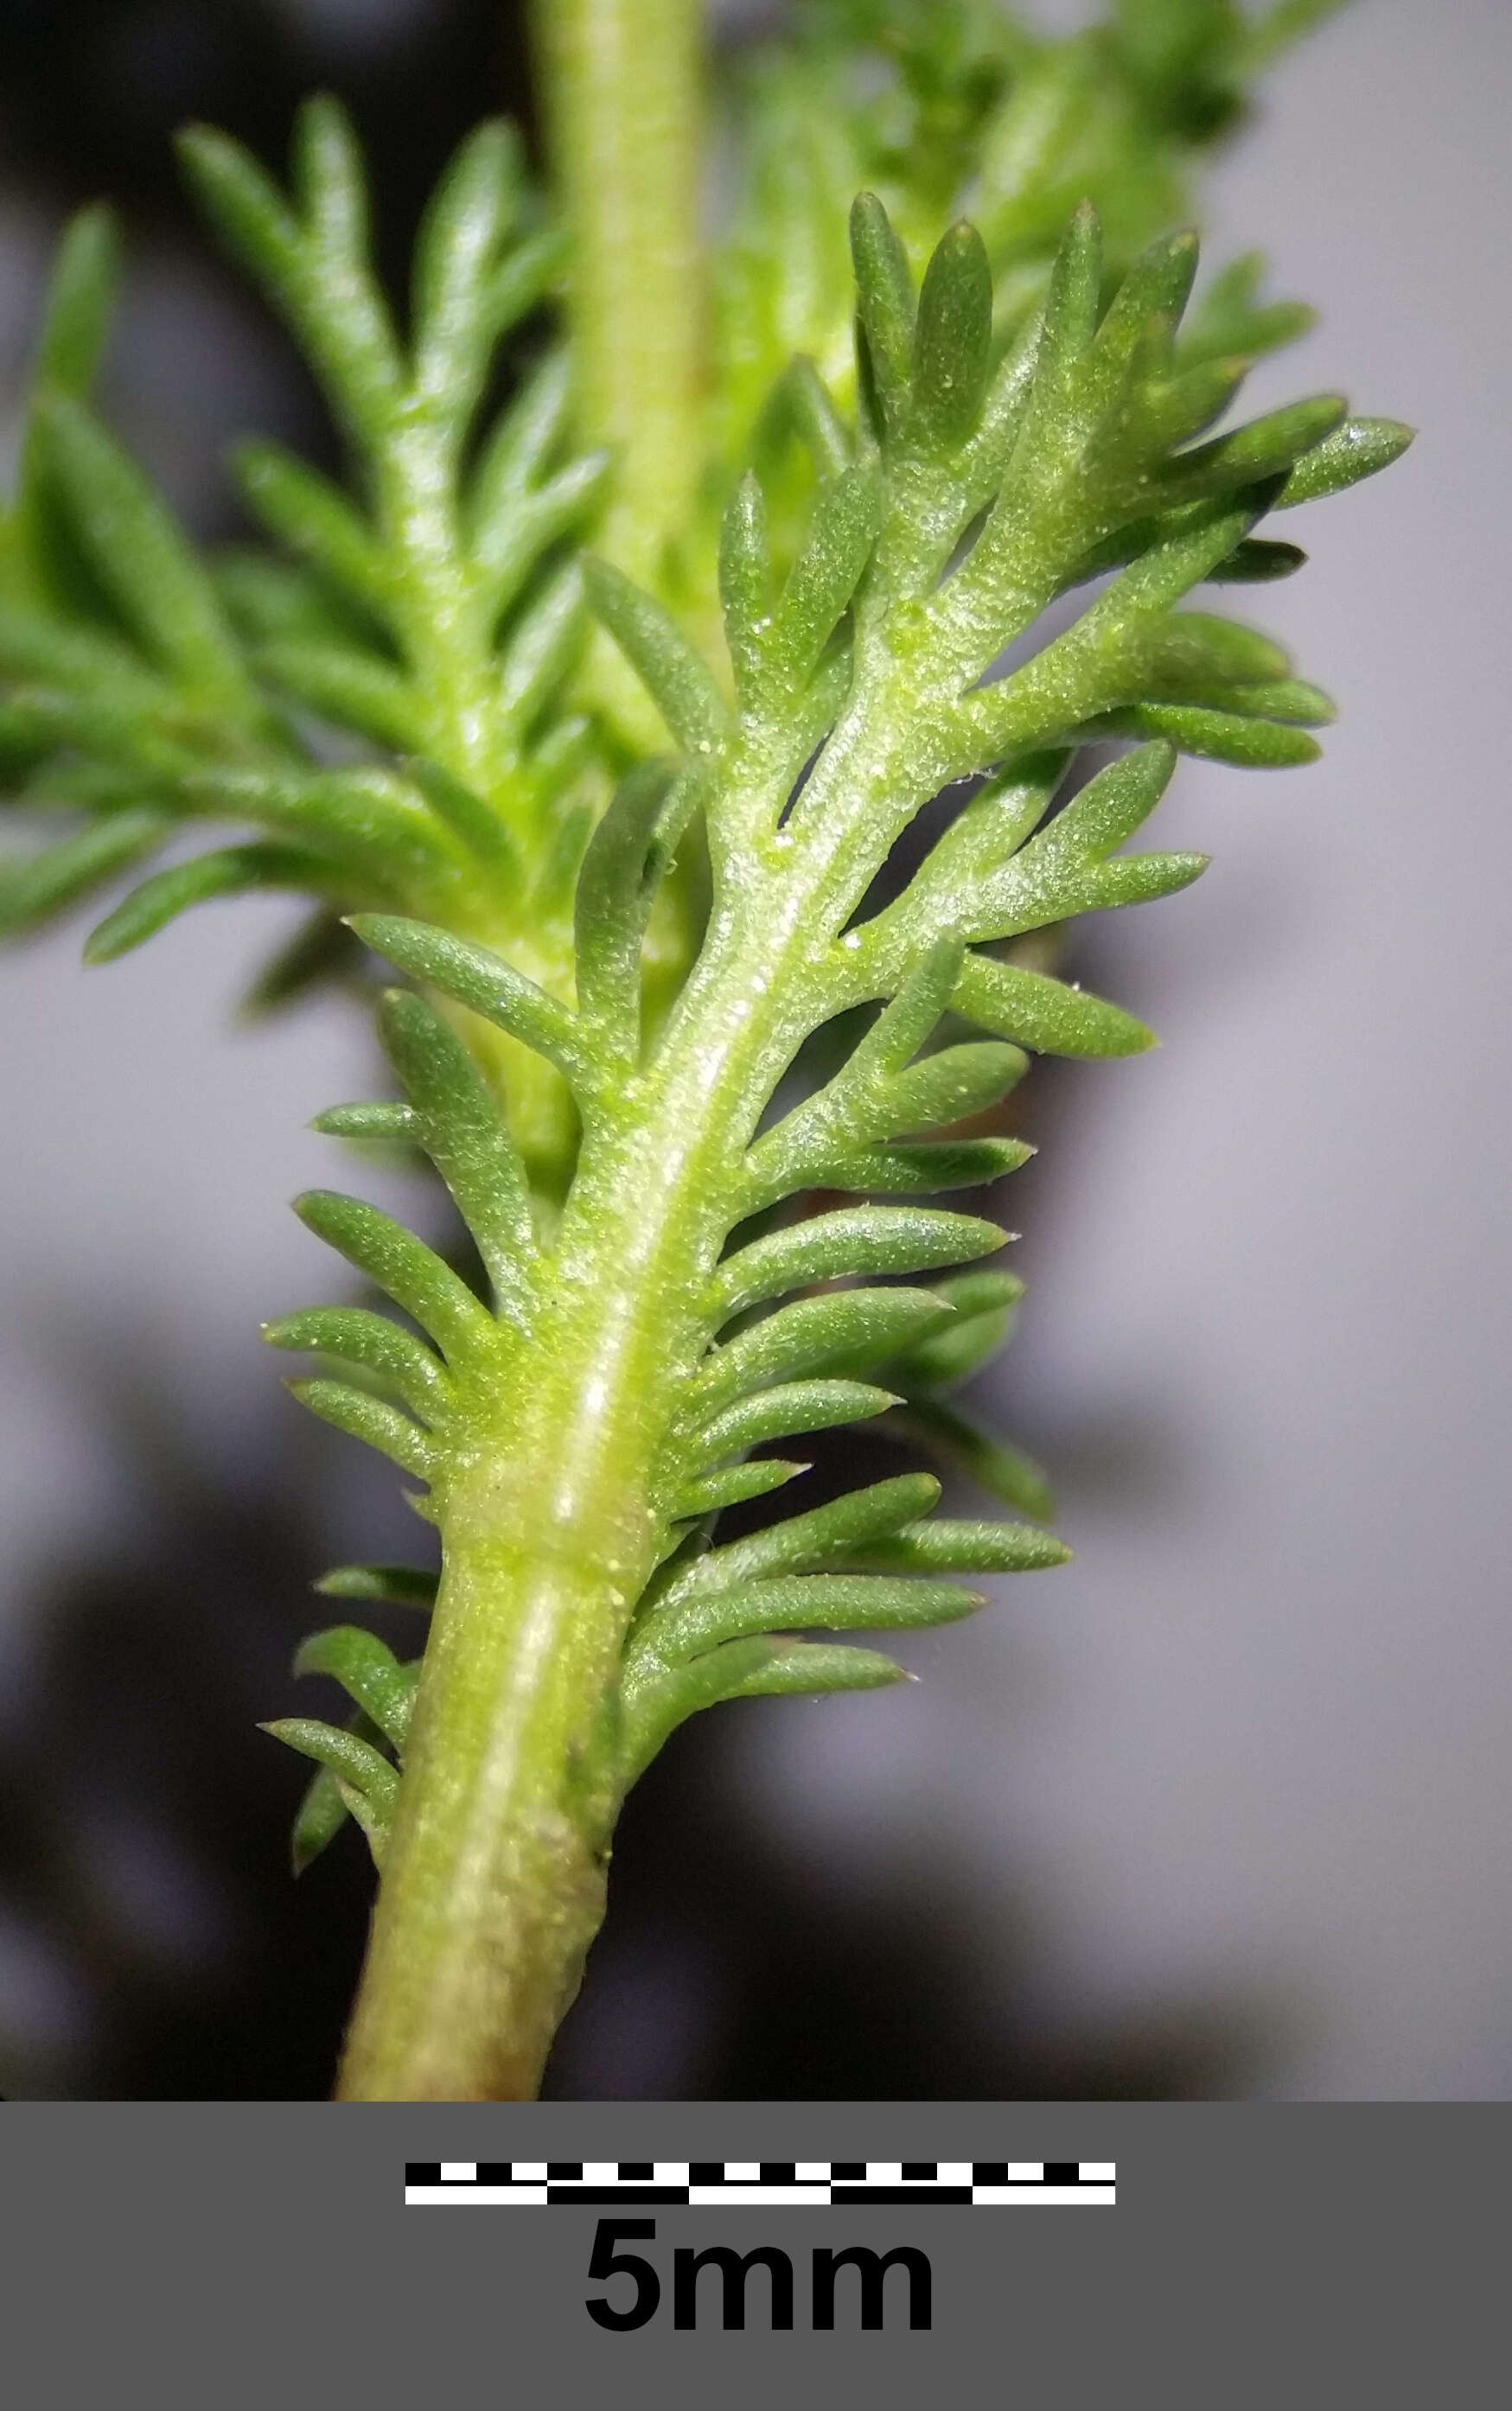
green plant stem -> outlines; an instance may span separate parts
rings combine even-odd
[[[346,2097],[525,2097],[532,2094],[603,1909],[603,1867],[616,1801],[581,1772],[595,1761],[626,1620],[655,1557],[647,1439],[660,1425],[645,1409],[668,1359],[652,1293],[624,1261],[605,1284],[603,1198],[637,1191],[580,1180],[559,1250],[561,1301],[538,1359],[554,1369],[532,1395],[527,1430],[503,1435],[471,1483],[454,1485],[441,1513],[447,1569],[412,1734],[404,1804],[393,1834],[341,2082]],[[569,307],[580,435],[615,448],[618,475],[599,547],[626,570],[660,586],[667,530],[684,525],[702,452],[699,408],[703,277],[697,208],[704,146],[699,0],[536,0],[533,22],[558,199],[572,234]],[[644,701],[614,665],[610,687],[634,723],[645,717]],[[572,1279],[575,1231],[590,1235],[580,1278]],[[621,1347],[606,1343],[617,1310]]]
[[[537,1337],[543,1375],[509,1429],[439,1504],[448,1564],[409,1746],[405,1797],[392,1834],[342,2087],[348,2097],[529,2097],[602,1912],[604,1860],[617,1802],[604,1747],[624,1629],[654,1561],[653,1457],[665,1425],[668,1337],[675,1342],[678,1291],[686,1292],[686,1225],[639,1179],[605,1218],[626,1147],[610,1138],[568,1203],[553,1266],[554,1305]],[[626,1193],[649,1209],[637,1230],[624,1210]]]
[[[655,1464],[676,1381],[697,1347],[699,1262],[717,1249],[714,1219],[697,1198],[720,1187],[708,1133],[728,1126],[694,1109],[701,1074],[723,1092],[737,1074],[697,1043],[664,1066],[657,1112],[638,1127],[634,1105],[587,1150],[565,1214],[551,1271],[552,1304],[534,1343],[542,1376],[522,1400],[519,1422],[438,1504],[448,1564],[411,1733],[404,1794],[392,1834],[341,2089],[348,2098],[529,2097],[603,1911],[603,1869],[618,1796],[610,1779],[614,1689],[624,1632],[656,1556]]]
[[[544,1289],[549,1303],[531,1347],[541,1376],[469,1473],[436,1501],[448,1561],[340,2089],[345,2098],[528,2098],[603,1913],[604,1871],[618,1797],[611,1771],[616,1678],[623,1637],[667,1527],[656,1469],[679,1397],[709,1337],[708,1279],[739,1206],[742,1156],[776,1077],[802,1035],[788,1004],[818,943],[837,936],[936,767],[916,759],[904,769],[888,738],[898,697],[873,689],[869,704],[835,734],[811,785],[820,789],[800,842],[773,837],[783,795],[748,787],[728,818],[712,932],[653,1062],[590,1129]]]
[[[612,446],[619,459],[614,491],[597,548],[633,576],[659,589],[668,533],[684,526],[705,448],[700,409],[705,270],[698,222],[704,122],[701,0],[533,0],[532,19],[557,199],[572,237],[568,311],[580,434],[589,444]]]
[[[506,815],[519,771],[494,705],[498,683],[484,577],[468,556],[458,520],[453,464],[445,436],[418,412],[395,411],[396,423],[381,460],[376,496],[387,547],[404,570],[390,595],[394,617],[426,715],[425,744],[430,756]]]

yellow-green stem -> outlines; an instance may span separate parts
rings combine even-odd
[[[708,1279],[731,1220],[743,1154],[773,1082],[800,1037],[783,1001],[813,951],[836,936],[891,842],[887,810],[904,817],[912,803],[901,766],[861,718],[837,734],[814,777],[818,803],[804,844],[783,852],[757,824],[736,830],[726,895],[653,1066],[631,1081],[589,1135],[542,1285],[543,1313],[530,1342],[528,1374],[501,1404],[497,1440],[433,1494],[448,1566],[423,1674],[341,2088],[348,2098],[517,2098],[531,2093],[602,1914],[605,1867],[619,1796],[614,1728],[623,1636],[667,1532],[668,1499],[657,1495],[658,1462],[684,1385],[708,1338]]]
[[[684,526],[705,447],[701,408],[704,274],[697,206],[703,166],[704,84],[701,0],[533,0],[532,21],[556,197],[572,233],[569,310],[580,435],[588,442],[611,446],[618,459],[613,496],[597,545],[630,575],[659,587],[668,533]]]

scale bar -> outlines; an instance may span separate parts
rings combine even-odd
[[[817,2162],[795,2163],[623,2161],[619,2162],[408,2162],[404,2199],[410,2207],[764,2208],[1115,2207],[1115,2162]]]

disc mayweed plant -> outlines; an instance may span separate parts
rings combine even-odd
[[[909,240],[873,191],[849,209],[850,295],[834,298],[826,177],[790,178],[764,241],[748,198],[720,253],[713,393],[699,404],[681,341],[696,77],[691,8],[558,7],[541,41],[562,173],[553,208],[532,192],[508,129],[486,124],[462,147],[422,223],[403,328],[373,276],[360,156],[333,102],[302,112],[288,192],[222,135],[185,137],[190,178],[304,347],[350,451],[344,486],[264,443],[238,455],[242,492],[280,549],[205,563],[87,405],[109,285],[110,229],[86,214],[63,246],[0,572],[0,746],[17,800],[72,826],[7,875],[0,913],[18,928],[146,859],[190,823],[230,824],[230,840],[149,873],[93,931],[91,959],[118,956],[203,899],[270,886],[308,894],[316,917],[266,983],[282,994],[361,945],[404,979],[376,1007],[400,1099],[335,1106],[318,1128],[419,1150],[436,1167],[477,1246],[478,1287],[375,1206],[321,1191],[298,1212],[406,1318],[340,1305],[286,1316],[266,1337],[322,1361],[297,1395],[403,1467],[441,1542],[441,1571],[346,1566],[318,1586],[428,1611],[429,1642],[408,1664],[355,1624],[316,1633],[297,1660],[350,1696],[345,1725],[291,1717],[268,1728],[316,1764],[295,1825],[297,1866],[355,1817],[382,1874],[341,2086],[350,2097],[520,2097],[532,2092],[601,1918],[613,1826],[627,1790],[680,1721],[720,1701],[892,1684],[902,1670],[847,1636],[950,1622],[982,1604],[976,1579],[1058,1563],[1041,1477],[946,1400],[1000,1343],[1019,1293],[996,1221],[932,1201],[999,1181],[1030,1152],[1017,1138],[960,1133],[1011,1091],[1035,1054],[1123,1057],[1151,1043],[1131,1015],[1001,950],[1084,913],[1167,896],[1197,877],[1202,856],[1130,849],[1184,752],[1252,768],[1305,764],[1331,708],[1266,634],[1193,603],[1201,589],[1285,577],[1303,557],[1261,524],[1387,464],[1407,433],[1321,395],[1217,431],[1253,359],[1306,321],[1256,299],[1258,263],[1242,260],[1192,310],[1196,238],[1149,230],[1266,43],[1233,9],[1126,6],[1096,35],[1052,45],[972,7],[818,9],[802,34],[838,102],[828,153],[873,157]],[[803,1435],[872,1417],[934,1442],[1004,1497],[1020,1521],[942,1516],[936,1477],[912,1471],[722,1539],[722,1511],[800,1481]],[[791,51],[748,80],[754,194],[819,138]],[[483,427],[499,346],[566,278],[566,339],[537,345],[511,400]],[[953,788],[965,799],[904,877],[895,850],[922,809]],[[889,116],[845,71],[870,45],[894,61]],[[986,235],[959,219],[924,254],[918,228],[961,192],[980,197]],[[1211,36],[1152,84],[1162,23]],[[595,412],[615,331],[637,322],[621,391]],[[807,357],[773,356],[798,295],[810,323]],[[1112,259],[1090,202],[1065,212],[1068,178],[1110,203]]]

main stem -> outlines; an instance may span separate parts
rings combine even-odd
[[[705,1344],[699,1293],[727,1231],[741,1156],[787,1048],[780,1019],[785,977],[866,884],[864,866],[839,877],[844,827],[888,783],[885,771],[832,740],[822,783],[849,781],[848,804],[798,863],[751,855],[680,1001],[653,1074],[633,1083],[608,1128],[589,1136],[557,1237],[540,1320],[493,1446],[448,1477],[436,1498],[446,1565],[340,2088],[345,2098],[529,2098],[603,1913],[605,1867],[618,1802],[613,1745],[619,1662],[627,1623],[667,1532],[656,1466],[682,1381]],[[697,0],[535,0],[534,17],[560,199],[573,236],[571,314],[581,433],[619,450],[618,493],[600,548],[653,586],[664,583],[666,533],[685,525],[703,449],[698,412],[700,90]]]
[[[751,989],[750,944],[704,973],[714,1010],[665,1061],[659,1080],[632,1082],[613,1122],[590,1134],[541,1289],[541,1311],[492,1445],[436,1488],[446,1562],[341,2089],[348,2098],[529,2098],[602,1915],[605,1864],[619,1796],[614,1750],[618,1673],[624,1632],[667,1527],[656,1471],[678,1386],[704,1340],[701,1297],[747,1119],[736,1102],[753,1083],[751,1035],[729,1007]]]
[[[568,297],[580,434],[589,444],[610,446],[618,457],[612,499],[595,546],[629,574],[659,590],[668,535],[684,527],[707,444],[702,419],[704,249],[698,220],[705,113],[701,0],[532,0],[531,19],[551,161],[553,190],[572,240]]]
[[[728,869],[727,895],[652,1069],[630,1083],[607,1124],[590,1132],[541,1290],[543,1310],[496,1444],[436,1494],[447,1562],[340,2090],[346,2098],[529,2098],[602,1915],[605,1868],[619,1796],[612,1744],[624,1629],[668,1531],[657,1462],[683,1385],[708,1339],[707,1279],[738,1209],[741,1162],[759,1115],[800,1036],[786,1003],[846,918],[891,839],[884,818],[906,777],[862,726],[835,736],[812,782],[825,792],[806,843],[785,854],[752,829]]]

